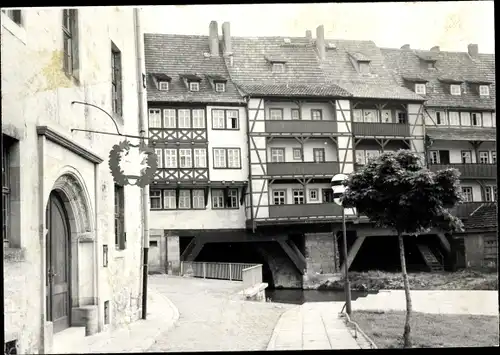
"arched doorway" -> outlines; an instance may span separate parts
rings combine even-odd
[[[71,274],[70,270],[71,258],[71,244],[70,239],[71,233],[68,219],[68,215],[63,202],[58,192],[52,191],[49,198],[46,211],[46,221],[48,233],[46,243],[46,266],[47,276],[46,280],[47,292],[47,320],[53,322],[53,332],[56,333],[69,327],[71,323],[70,319],[71,315]]]

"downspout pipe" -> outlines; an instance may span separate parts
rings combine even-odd
[[[144,51],[143,46],[143,37],[141,29],[140,14],[140,8],[134,8],[135,37],[136,47],[136,59],[138,100],[139,122],[139,132],[142,137],[144,137],[148,129],[146,120],[146,116],[144,113],[144,101],[145,97],[143,85],[143,80],[144,66],[143,55]],[[142,236],[143,247],[142,254],[143,259],[142,272],[142,319],[147,319],[147,299],[148,263],[149,241],[149,187],[145,187],[141,189],[143,227]],[[140,142],[143,143],[144,139]]]

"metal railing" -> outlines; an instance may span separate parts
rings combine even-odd
[[[259,264],[254,266],[248,267],[242,270],[242,278],[245,290],[246,289],[250,288],[256,285],[260,285],[262,282],[262,266],[263,265]]]
[[[260,266],[261,278],[262,278],[262,264],[236,263],[229,263],[207,262],[195,262],[181,261],[181,276],[187,276],[203,278],[220,279],[234,281],[244,281],[243,274],[243,270],[257,266]]]

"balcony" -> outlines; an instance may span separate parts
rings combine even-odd
[[[454,168],[458,170],[461,174],[460,179],[495,179],[497,176],[497,164],[477,164],[469,163],[467,164],[429,164],[429,169],[434,172],[441,170],[450,168]]]
[[[334,203],[321,203],[319,204],[294,204],[272,205],[269,206],[269,218],[289,218],[306,217],[329,216],[342,216],[342,208]]]
[[[324,133],[332,133],[337,132],[337,122],[332,120],[323,120],[319,121],[305,120],[266,120],[265,125],[265,129],[267,133]]]
[[[282,163],[267,163],[267,175],[272,176],[326,176],[331,177],[336,174],[340,172],[339,163],[337,162],[286,162]]]
[[[356,136],[381,136],[402,137],[406,137],[410,136],[410,128],[408,124],[390,123],[369,123],[353,122],[352,125],[353,134]]]

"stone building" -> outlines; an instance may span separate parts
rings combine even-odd
[[[142,68],[138,66],[136,51],[141,48],[142,34],[136,35],[136,12],[131,8],[89,7],[78,9],[41,9],[1,10],[2,157],[4,272],[4,335],[9,347],[17,346],[19,353],[39,353],[64,352],[64,344],[78,338],[131,322],[140,316],[141,279],[141,238],[142,234],[141,189],[134,186],[122,186],[115,184],[108,165],[110,151],[123,137],[71,130],[78,129],[116,133],[115,124],[101,109],[113,116],[121,133],[139,136],[139,109],[138,92],[142,84]],[[131,138],[130,142],[137,145],[138,139]]]

